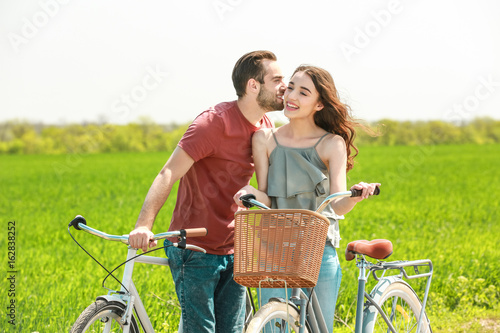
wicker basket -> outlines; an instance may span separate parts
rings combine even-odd
[[[329,226],[329,220],[321,214],[309,210],[275,209],[255,210],[239,211],[235,213],[235,231],[234,278],[237,283],[249,287],[258,287],[269,288],[283,288],[286,284],[282,281],[270,281],[274,280],[285,280],[288,287],[294,288],[315,286],[317,282]]]

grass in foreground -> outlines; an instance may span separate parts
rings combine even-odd
[[[342,244],[338,251],[344,275],[336,314],[350,326],[354,328],[352,304],[356,293],[357,269],[342,258],[346,244],[355,239],[389,238],[396,248],[391,259],[408,259],[431,258],[435,268],[428,310],[435,332],[486,332],[498,328],[499,310],[500,253],[497,249],[500,227],[498,221],[499,199],[491,191],[500,185],[498,144],[481,146],[361,147],[358,163],[349,175],[348,186],[359,181],[378,181],[383,184],[381,195],[358,205],[341,224]],[[17,308],[15,332],[67,332],[79,314],[98,295],[107,293],[100,285],[106,273],[94,263],[72,242],[65,228],[77,213],[85,216],[89,224],[109,233],[126,234],[132,229],[150,184],[167,159],[168,153],[137,153],[128,154],[0,156],[0,181],[2,185],[0,212],[6,222],[16,220],[16,300]],[[179,311],[169,272],[160,267],[138,266],[135,280],[158,332],[173,332],[177,326]],[[123,261],[127,248],[121,244],[108,242],[79,232],[75,237],[108,268],[113,268]],[[154,232],[166,231],[175,199],[173,195],[159,214]],[[346,326],[337,322],[336,330],[350,332]],[[6,248],[6,237],[1,237],[0,247]],[[424,283],[416,283],[415,288],[422,292]],[[108,286],[116,289],[116,284],[108,279]],[[2,290],[6,290],[6,279],[2,279]],[[6,267],[7,261],[3,255],[2,267]],[[3,321],[0,326],[11,330]]]

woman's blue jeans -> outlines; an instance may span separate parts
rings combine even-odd
[[[336,251],[336,249],[327,241],[323,256],[317,284],[314,289],[319,301],[326,324],[328,328],[329,332],[333,332],[333,326],[336,303],[340,286],[342,273]],[[277,288],[273,289],[269,288],[261,288],[262,305],[267,303],[270,298],[275,297],[285,298],[285,288]],[[287,293],[288,299],[291,295],[291,289],[288,289]]]
[[[200,252],[180,249],[171,246],[164,249],[169,259],[171,273],[173,278],[182,313],[180,326],[183,333],[219,332],[224,333],[243,332],[245,313],[245,288],[234,281],[233,276],[233,270],[234,262],[233,255],[221,255],[205,254]],[[167,239],[165,245],[172,244]]]

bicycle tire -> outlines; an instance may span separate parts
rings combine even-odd
[[[271,332],[289,332],[286,323],[290,326],[291,332],[299,332],[300,313],[292,306],[282,302],[272,301],[261,307],[249,323],[246,333]],[[310,331],[306,322],[305,332],[309,333]],[[286,312],[288,307],[288,313]]]
[[[99,332],[105,332],[105,326],[108,322],[112,328],[106,332],[123,331],[123,325],[119,322],[125,312],[125,307],[123,304],[116,302],[110,302],[102,299],[98,299],[84,310],[80,315],[72,327],[70,333]],[[130,333],[140,333],[134,316],[131,317]]]
[[[375,301],[382,309],[391,322],[397,332],[416,332],[418,321],[422,307],[422,305],[414,290],[407,284],[401,281],[397,281],[390,284]],[[364,310],[364,324],[363,332],[390,332],[387,324],[384,319],[374,307],[371,306]],[[420,332],[424,333],[428,333],[432,332],[426,313],[424,313]]]

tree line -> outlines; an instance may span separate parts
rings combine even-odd
[[[134,152],[159,151],[173,151],[189,124],[179,125],[175,124],[165,125],[159,125],[148,119],[143,119],[137,122],[125,125],[103,124],[90,123],[86,124],[56,125],[48,125],[32,123],[25,121],[9,121],[0,123],[0,154],[56,154],[79,153]],[[371,123],[365,124],[369,131],[358,128],[355,142],[357,146],[431,145],[440,144],[491,144],[500,142],[500,121],[489,118],[477,118],[466,123],[456,124],[440,121],[420,121],[416,122],[406,121],[402,122],[386,119]]]

